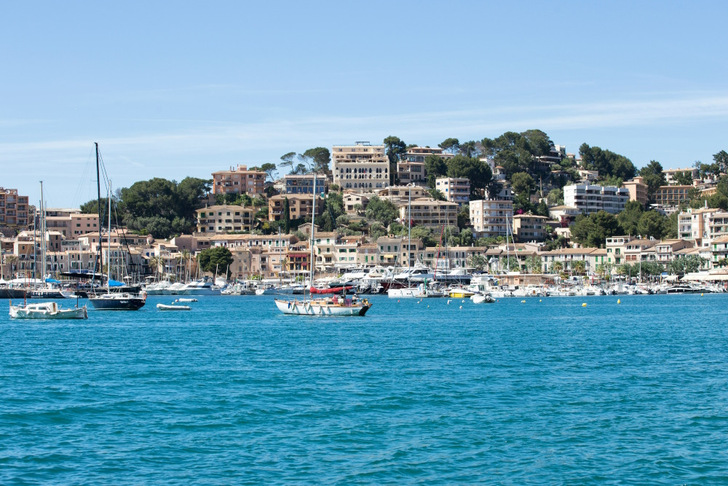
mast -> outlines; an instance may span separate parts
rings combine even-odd
[[[46,245],[45,230],[46,232],[45,223],[45,209],[44,204],[43,185],[43,181],[40,181],[40,193],[41,197],[40,204],[41,240],[41,278],[45,283],[46,257]]]
[[[108,221],[107,244],[107,293],[111,292],[110,291],[111,269],[111,233],[111,182],[109,179],[108,192],[107,190],[108,200]]]
[[[102,211],[100,191],[100,180],[99,157],[99,152],[98,143],[95,141],[96,173],[97,171],[97,202],[99,233],[99,239],[97,247],[97,255],[98,269],[102,270],[102,255],[101,248],[103,219],[102,218]],[[95,279],[95,271],[92,280]]]
[[[309,280],[310,278],[309,286],[313,288],[314,282],[314,272],[315,262],[314,245],[315,237],[314,239],[315,225],[316,199],[316,187],[317,175],[314,171],[313,191],[312,214],[312,221],[310,241],[310,272]]]

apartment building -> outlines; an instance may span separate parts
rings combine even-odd
[[[361,194],[353,193],[344,193],[343,198],[344,209],[347,215],[357,215],[361,207],[361,210],[365,209],[368,203],[369,199],[368,197]]]
[[[678,206],[681,202],[689,202],[691,189],[693,189],[693,185],[668,185],[666,186],[660,186],[655,194],[655,202],[657,205],[666,207],[673,206]]]
[[[386,199],[396,205],[406,203],[410,200],[413,200],[418,198],[429,197],[426,189],[420,186],[405,186],[399,185],[397,186],[393,186],[377,191],[377,196],[381,199]]]
[[[481,237],[505,237],[512,232],[511,222],[513,218],[513,200],[476,200],[469,203],[470,221],[476,234]]]
[[[639,176],[634,178],[623,183],[623,187],[627,189],[629,193],[629,200],[638,202],[644,206],[648,203],[648,188],[644,181],[643,177]]]
[[[285,200],[288,198],[290,219],[292,220],[311,217],[313,213],[313,196],[301,194],[293,194],[289,195],[279,195],[273,196],[268,200],[269,216],[269,221],[279,221],[283,219]],[[322,214],[324,207],[324,200],[321,196],[316,196],[316,215]]]
[[[264,192],[267,175],[264,171],[248,170],[247,165],[238,165],[237,168],[232,168],[212,173],[213,181],[212,194],[248,194],[253,196],[265,193]]]
[[[629,191],[625,188],[619,188],[612,186],[604,186],[584,184],[572,184],[564,187],[564,205],[577,208],[584,214],[591,214],[602,210],[614,214],[621,212],[624,208],[626,203],[629,199]]]
[[[421,226],[438,228],[444,226],[457,226],[457,222],[458,204],[446,201],[439,201],[429,198],[419,198],[399,207],[399,216],[401,221],[406,223],[410,218],[413,226]]]
[[[344,146],[332,146],[333,182],[343,190],[350,190],[354,192],[371,192],[390,186],[390,175],[389,160],[386,154],[384,145],[373,146],[366,142],[356,142],[356,145]]]
[[[516,241],[524,242],[533,241],[543,241],[546,236],[546,222],[548,218],[538,215],[521,214],[513,216],[513,234]]]
[[[233,205],[216,205],[196,210],[197,216],[197,232],[205,233],[239,232],[252,230],[256,222],[255,217],[256,209]]]
[[[98,214],[91,214],[81,213],[79,209],[64,209],[54,208],[46,210],[46,228],[49,230],[57,231],[63,234],[64,238],[68,239],[99,230],[98,221],[99,221]]]
[[[703,208],[695,209],[689,208],[685,211],[678,214],[678,237],[685,240],[695,241],[699,247],[706,247],[710,245],[711,241],[724,235],[728,235],[728,213],[716,208]]]
[[[459,207],[469,202],[470,198],[470,181],[466,178],[455,178],[445,177],[436,179],[436,188],[440,193],[444,195],[447,201],[457,203]]]
[[[284,177],[285,194],[313,194],[314,184],[314,177],[315,179],[316,191],[319,195],[325,193],[327,189],[326,176],[322,174],[297,174],[293,175],[289,174]]]
[[[19,195],[17,189],[7,189],[0,187],[0,226],[16,227],[27,227],[29,224],[29,200],[28,196]]]
[[[695,180],[699,178],[699,169],[692,167],[691,168],[677,169],[669,169],[663,170],[663,174],[665,175],[665,179],[668,185],[674,184],[676,182],[675,180],[676,174],[681,173],[686,173],[690,175],[691,179]]]

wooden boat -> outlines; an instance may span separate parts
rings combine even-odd
[[[41,303],[33,303],[24,305],[14,306],[10,303],[10,309],[9,314],[12,319],[41,319],[45,320],[66,319],[87,319],[88,317],[86,305],[79,307],[68,309],[64,309],[59,307],[56,302],[45,302]]]

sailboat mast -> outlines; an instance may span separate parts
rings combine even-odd
[[[313,186],[312,218],[311,234],[310,243],[310,278],[309,276],[310,282],[309,286],[312,287],[313,286],[314,276],[315,258],[314,249],[314,243],[315,239],[314,236],[316,205],[316,194],[317,196],[316,187],[317,175],[314,171],[313,175],[314,177]]]
[[[97,202],[99,233],[99,239],[97,247],[97,260],[98,264],[97,268],[102,270],[102,254],[101,250],[102,246],[102,230],[103,224],[101,200],[100,183],[99,153],[98,143],[95,141],[96,173],[97,171]]]
[[[40,181],[40,194],[41,198],[40,202],[41,242],[41,279],[45,282],[46,260],[46,241],[45,234],[46,230],[45,225],[45,209],[44,204],[43,185],[43,181]]]
[[[109,179],[109,184],[107,193],[108,197],[108,222],[107,245],[107,272],[108,270],[107,279],[107,290],[110,291],[111,269],[111,205],[111,182]]]

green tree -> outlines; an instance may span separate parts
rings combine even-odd
[[[436,185],[436,179],[446,175],[448,170],[448,166],[444,159],[436,155],[428,155],[425,159],[425,169],[427,180],[427,186],[434,189]]]
[[[462,177],[470,179],[471,191],[471,196],[477,197],[482,196],[483,192],[492,179],[492,173],[490,167],[485,163],[476,158],[470,158],[459,155],[457,155],[447,162],[447,173],[448,177]]]
[[[380,222],[384,227],[388,227],[398,216],[398,211],[395,205],[391,201],[378,198],[377,196],[373,196],[370,200],[365,211],[365,214],[368,219]]]
[[[728,172],[728,154],[725,150],[721,150],[721,151],[713,155],[714,162],[716,166],[717,173],[724,173]]]
[[[381,223],[377,222],[369,226],[369,234],[370,238],[374,241],[379,237],[387,235],[387,230]]]
[[[652,203],[655,201],[655,195],[660,186],[666,185],[666,181],[662,166],[659,162],[652,160],[649,164],[640,170],[640,176],[642,176],[647,187],[647,193],[649,202]]]
[[[461,155],[467,158],[473,158],[479,156],[478,144],[474,141],[470,141],[464,142],[459,146],[459,151]]]
[[[260,168],[260,170],[266,173],[268,179],[272,180],[274,179],[273,175],[276,170],[276,165],[272,163],[264,163]]]
[[[284,222],[283,230],[285,234],[289,234],[291,227],[290,209],[290,205],[289,198],[285,197],[283,205],[283,224]]]
[[[673,175],[673,179],[680,185],[693,185],[692,173],[689,171],[685,171],[683,172],[678,172]]]
[[[384,139],[383,143],[385,147],[385,150],[389,160],[390,176],[390,185],[395,185],[396,181],[397,167],[397,163],[402,155],[407,152],[407,145],[402,140],[395,136],[389,136]]]
[[[572,238],[577,242],[587,247],[599,248],[605,244],[607,238],[619,234],[619,224],[615,216],[604,211],[600,211],[589,216],[579,215],[571,227]]]
[[[330,164],[331,159],[330,152],[327,148],[321,147],[317,147],[306,150],[303,154],[303,156],[313,160],[313,171],[319,173],[324,173],[327,175],[331,175]]]
[[[283,167],[287,167],[289,170],[289,172],[292,171],[295,163],[299,156],[294,152],[289,152],[280,157],[281,161],[280,166]]]
[[[600,177],[612,176],[623,180],[627,180],[634,177],[636,170],[632,162],[627,158],[623,156],[607,150],[603,150],[598,147],[591,147],[585,143],[580,146],[579,151],[582,160],[582,164],[586,169],[599,171]]]
[[[468,265],[477,271],[481,272],[488,267],[488,262],[485,256],[477,254],[474,254],[469,257],[468,261]]]
[[[445,151],[455,154],[459,151],[460,145],[458,138],[447,138],[442,142],[437,145]]]
[[[233,263],[233,258],[232,254],[228,248],[220,246],[202,250],[198,255],[198,263],[202,271],[212,273],[216,272],[229,271],[229,266]]]
[[[639,234],[638,227],[639,222],[644,212],[643,207],[638,201],[628,201],[625,206],[625,209],[616,216],[621,229],[621,233],[625,235],[635,235]]]
[[[665,231],[665,219],[662,215],[655,211],[646,211],[640,218],[637,229],[639,234],[644,237],[652,237],[658,239],[660,239]]]
[[[556,188],[548,192],[547,198],[548,204],[553,206],[564,205],[564,196],[563,189]]]

